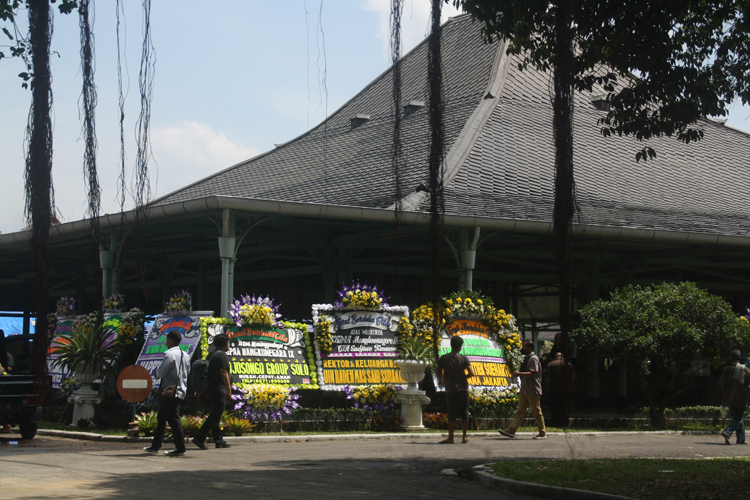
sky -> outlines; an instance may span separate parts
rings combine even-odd
[[[389,33],[390,0],[219,0],[208,3],[203,0],[153,0],[151,22],[155,67],[151,122],[151,199],[159,197],[291,140],[323,121],[390,66]],[[83,219],[86,211],[86,193],[83,178],[83,145],[78,103],[81,91],[78,16],[56,14],[52,41],[53,139],[53,179],[58,217],[64,222]],[[97,164],[102,192],[102,214],[119,212],[118,180],[120,151],[117,64],[117,29],[114,0],[94,0],[95,78],[98,94],[96,125],[98,144]],[[31,94],[22,87],[18,73],[26,70],[20,60],[0,59],[0,184],[5,189],[0,201],[0,233],[14,232],[27,225],[24,218],[24,139]],[[134,207],[131,192],[136,154],[135,132],[139,109],[138,77],[142,42],[142,9],[140,0],[125,0],[120,29],[124,85],[126,93],[125,122],[127,185],[126,210]],[[406,0],[402,19],[404,54],[415,46],[428,34],[430,0]],[[732,108],[727,124],[750,133],[750,107]],[[459,14],[453,7],[445,5],[442,19]]]

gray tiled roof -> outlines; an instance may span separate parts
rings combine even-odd
[[[498,71],[499,92],[494,99],[484,99],[487,89],[493,85],[495,58],[503,52],[499,44],[486,45],[479,34],[479,26],[463,15],[444,25],[443,56],[447,150],[462,142],[471,148],[466,155],[459,151],[447,159],[450,175],[445,189],[447,214],[549,222],[552,217],[554,167],[550,76],[532,69],[520,71],[514,58],[502,57]],[[588,94],[576,94],[574,116],[574,164],[577,193],[583,223],[608,226],[749,235],[750,221],[750,135],[708,121],[700,123],[706,138],[688,146],[670,137],[648,141],[658,154],[657,159],[636,163],[635,154],[644,145],[629,137],[603,138],[595,121],[604,114],[593,107]],[[272,151],[218,173],[153,202],[158,205],[215,195],[365,207],[387,207],[393,203],[395,190],[391,166],[392,124],[391,72],[387,71],[330,117],[327,123]],[[402,121],[405,166],[403,170],[404,188],[410,191],[426,180],[429,139],[428,111],[426,106]],[[403,59],[403,105],[414,99],[427,102],[427,48],[424,42]],[[358,114],[370,114],[371,120],[351,131],[349,119]],[[415,200],[420,211],[426,208],[423,195]]]
[[[391,163],[391,148],[393,136],[392,75],[388,70],[330,117],[327,123],[276,149],[207,178],[155,201],[157,205],[214,195],[250,198],[370,207],[386,207],[394,202],[394,186]],[[474,26],[465,16],[445,24],[443,33],[444,87],[446,111],[446,136],[448,145],[455,140],[464,124],[482,98],[489,79],[498,46],[484,44],[479,34],[479,26]],[[429,141],[428,109],[427,105],[403,120],[402,142],[404,155],[403,184],[411,192],[425,179]],[[423,43],[402,59],[402,106],[413,100],[428,102],[427,72],[427,45]],[[358,114],[370,115],[370,120],[352,131],[349,120]]]
[[[635,162],[635,155],[644,145],[629,137],[603,137],[596,123],[604,114],[591,105],[589,94],[576,94],[574,110],[574,173],[582,220],[585,224],[636,228],[748,235],[750,228],[750,205],[747,201],[750,184],[750,135],[707,120],[699,124],[706,134],[702,141],[688,145],[671,138],[657,138],[647,143],[657,151],[657,159]],[[550,75],[531,70],[519,71],[516,62],[510,60],[504,88],[498,103],[480,134],[468,159],[446,188],[446,212],[525,220],[550,221],[553,206],[554,152]],[[472,186],[471,178],[480,178],[482,185],[478,190]]]

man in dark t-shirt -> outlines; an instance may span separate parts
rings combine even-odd
[[[556,427],[568,427],[569,419],[565,418],[564,408],[568,402],[576,381],[576,374],[575,369],[570,362],[565,362],[561,352],[557,352],[554,356],[553,360],[547,366],[544,376],[544,388],[549,395],[552,412],[551,426]]]
[[[730,352],[730,364],[724,368],[720,380],[720,384],[722,388],[722,406],[728,407],[732,420],[725,430],[720,433],[728,446],[730,444],[730,436],[736,431],[736,440],[737,444],[746,444],[745,434],[744,413],[747,406],[747,386],[750,381],[750,369],[741,363],[741,353],[738,349]]]
[[[208,381],[206,394],[210,407],[209,413],[200,429],[192,441],[199,449],[206,449],[205,440],[210,430],[216,448],[229,448],[230,446],[223,438],[220,426],[220,422],[225,408],[226,401],[231,401],[231,384],[229,376],[229,360],[226,353],[229,349],[228,338],[226,334],[219,334],[214,339],[215,350],[207,357],[209,362],[208,369]]]
[[[467,357],[459,353],[463,345],[463,338],[456,336],[450,338],[451,351],[438,359],[437,373],[439,387],[445,387],[448,410],[448,438],[439,443],[444,444],[454,443],[454,432],[457,419],[461,419],[463,432],[462,443],[467,443],[469,391],[468,379],[474,376],[470,363]]]

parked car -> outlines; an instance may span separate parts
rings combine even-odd
[[[9,353],[13,358],[13,368],[5,375],[0,375],[0,425],[19,425],[22,439],[31,439],[37,434],[37,422],[42,419],[43,401],[38,389],[37,382],[32,370],[31,358],[34,335],[12,335],[6,338],[4,332],[0,329],[0,364],[6,366]],[[51,387],[51,383],[47,386]]]

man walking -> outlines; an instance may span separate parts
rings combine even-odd
[[[498,431],[501,435],[512,438],[515,438],[515,433],[522,423],[527,409],[530,405],[537,424],[539,432],[533,439],[546,439],[546,430],[544,420],[540,406],[540,400],[542,392],[542,386],[541,381],[542,377],[540,360],[533,351],[533,342],[530,340],[525,340],[522,345],[522,353],[526,355],[519,371],[513,372],[512,377],[521,377],[521,385],[519,393],[519,406],[513,422],[507,430],[499,429]]]
[[[554,427],[567,427],[569,420],[564,417],[564,408],[568,403],[576,381],[576,374],[573,365],[569,362],[565,363],[561,352],[556,352],[553,359],[547,366],[544,378],[544,388],[550,399],[550,403],[552,411],[552,421],[551,425]]]
[[[160,406],[157,417],[157,425],[151,445],[143,449],[148,453],[157,453],[161,447],[167,421],[169,424],[173,435],[175,448],[165,453],[168,456],[179,456],[185,454],[184,434],[179,413],[179,405],[186,396],[187,380],[189,369],[189,356],[179,347],[181,340],[181,334],[175,330],[167,333],[166,343],[167,349],[156,375],[160,380],[160,390],[165,393],[159,397]],[[166,394],[166,390],[171,388],[171,394]]]
[[[448,438],[440,442],[440,444],[454,444],[454,433],[457,420],[461,419],[463,432],[462,443],[468,443],[467,433],[468,427],[469,385],[468,378],[475,377],[468,358],[460,353],[463,343],[463,339],[457,335],[450,338],[451,352],[440,357],[437,366],[438,387],[445,387],[448,410]]]
[[[736,444],[746,444],[745,435],[745,425],[743,420],[743,416],[747,403],[747,386],[750,381],[750,370],[744,365],[740,363],[741,358],[741,354],[739,350],[733,350],[730,354],[730,364],[724,368],[720,380],[720,384],[722,388],[722,406],[727,406],[732,419],[728,426],[721,434],[724,439],[726,444],[729,445],[732,433],[736,431]]]
[[[228,338],[227,334],[219,334],[214,339],[215,350],[209,355],[207,397],[210,407],[209,414],[198,432],[191,442],[201,449],[206,449],[205,440],[210,430],[216,448],[229,448],[230,446],[223,438],[220,426],[220,422],[225,408],[226,401],[231,401],[231,385],[229,375],[229,360],[226,353],[229,349]]]

